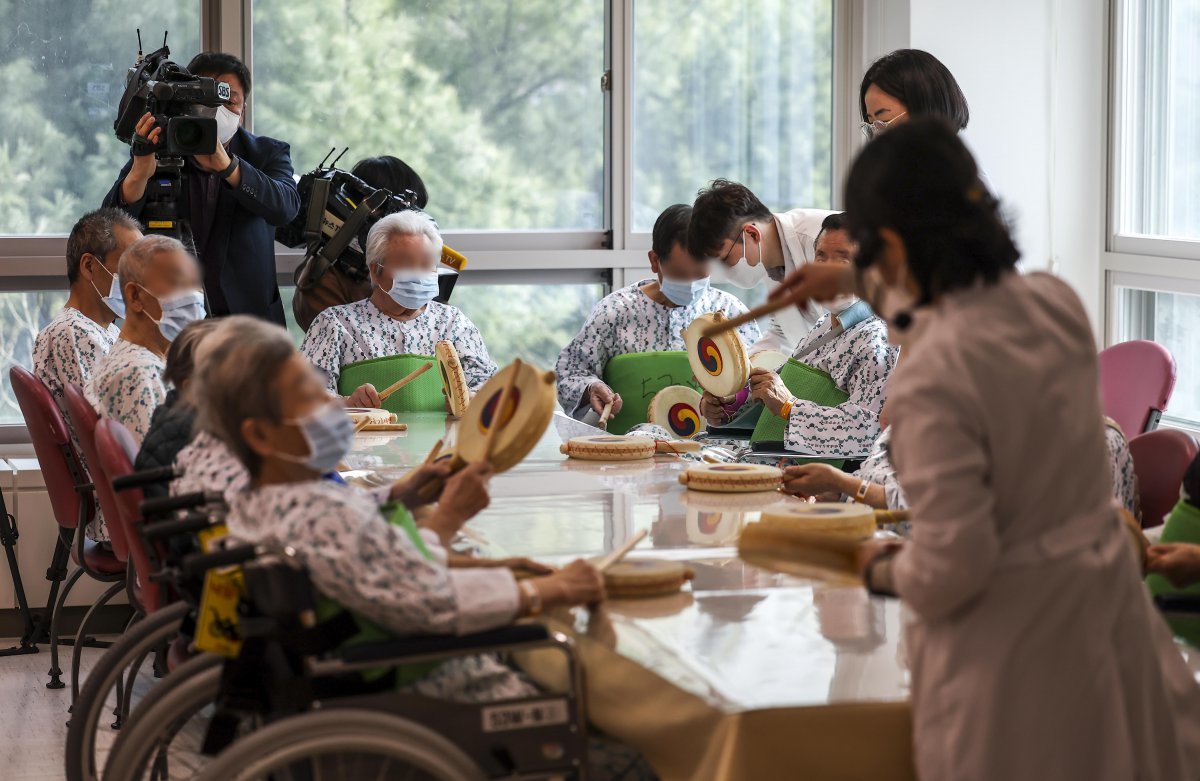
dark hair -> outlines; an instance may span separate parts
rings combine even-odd
[[[68,283],[72,285],[79,279],[79,268],[84,254],[91,254],[103,262],[108,254],[119,245],[113,228],[119,226],[131,231],[141,231],[141,226],[138,221],[122,210],[111,208],[103,208],[86,213],[75,223],[67,240],[66,256]]]
[[[372,187],[386,189],[395,194],[401,194],[407,189],[416,194],[416,205],[423,210],[427,206],[429,196],[425,185],[418,173],[402,160],[393,156],[379,156],[364,159],[355,164],[351,172]]]
[[[995,198],[981,182],[975,162],[953,126],[939,119],[925,118],[902,124],[865,146],[853,165],[846,184],[846,203],[852,235],[860,247],[855,263],[861,269],[873,265],[881,249],[880,229],[889,228],[899,234],[907,249],[908,268],[923,293],[919,303],[929,303],[936,296],[973,285],[978,280],[994,284],[1003,272],[1013,268],[1020,256]]]
[[[686,250],[690,219],[694,208],[685,204],[675,204],[666,208],[657,218],[652,231],[652,249],[661,261],[667,257],[675,244],[681,244]]]
[[[162,378],[178,390],[193,376],[197,345],[219,326],[220,321],[213,319],[204,319],[190,323],[184,327],[170,345],[165,356],[165,366]]]
[[[860,112],[864,122],[868,121],[865,99],[868,88],[873,84],[881,90],[904,104],[910,118],[934,116],[940,118],[961,130],[967,127],[969,119],[968,103],[953,75],[937,58],[925,51],[914,49],[900,49],[883,56],[874,62],[863,77],[860,89]]]
[[[737,228],[747,222],[772,217],[771,211],[744,185],[723,179],[716,179],[708,189],[700,190],[693,205],[693,211],[688,230],[687,247],[690,253],[699,259],[713,256],[725,240],[732,238]]]
[[[187,70],[194,75],[213,77],[228,73],[236,75],[242,83],[244,90],[244,97],[249,97],[252,88],[250,72],[246,65],[237,57],[231,54],[219,52],[202,52],[194,57],[187,66]]]
[[[827,231],[835,231],[848,230],[849,225],[846,213],[833,213],[825,217],[817,234],[814,240],[814,250],[816,245],[820,240],[822,235]]]

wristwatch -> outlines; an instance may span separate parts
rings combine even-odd
[[[226,180],[231,176],[238,166],[240,162],[240,158],[231,154],[230,157],[230,163],[223,171],[219,172],[219,176],[222,180]]]

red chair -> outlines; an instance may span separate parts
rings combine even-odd
[[[145,493],[138,487],[114,493],[117,509],[115,517],[109,520],[109,527],[120,526],[119,532],[126,543],[133,574],[129,579],[129,596],[136,609],[146,615],[162,607],[166,596],[160,585],[149,577],[158,570],[154,560],[160,558],[160,552],[151,551],[141,536],[139,528],[142,521],[140,507]],[[119,422],[102,418],[96,425],[95,440],[98,461],[111,486],[113,481],[132,474],[135,470],[124,440],[129,439],[129,434]]]
[[[1178,501],[1183,477],[1188,467],[1195,458],[1200,447],[1190,435],[1176,429],[1159,429],[1129,439],[1129,446],[1139,487],[1143,527],[1159,526]]]
[[[83,531],[95,516],[94,492],[72,440],[66,420],[47,387],[36,377],[19,366],[10,368],[10,381],[30,434],[58,526],[60,544],[71,551],[70,556],[77,566],[65,583],[54,604],[50,626],[51,666],[47,688],[63,688],[58,660],[59,621],[66,599],[79,578],[85,574],[97,581],[114,583],[91,607],[80,626],[76,641],[80,645],[86,637],[86,628],[92,615],[121,588],[125,577],[125,564],[115,549],[111,551],[90,539]],[[95,413],[80,393],[80,399],[90,412],[94,424]],[[77,420],[76,430],[82,442],[85,433]],[[76,692],[79,685],[73,680],[73,687]]]
[[[1099,353],[1099,367],[1102,401],[1106,415],[1116,421],[1130,438],[1155,429],[1171,397],[1176,377],[1176,365],[1171,353],[1164,347],[1152,341],[1136,340],[1110,346]]]

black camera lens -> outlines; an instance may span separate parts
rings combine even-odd
[[[205,136],[204,130],[201,124],[193,121],[176,121],[172,123],[174,132],[174,145],[181,150],[186,152],[198,148]]]

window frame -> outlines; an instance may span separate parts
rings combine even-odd
[[[1153,0],[1110,0],[1105,53],[1109,68],[1105,110],[1103,175],[1106,186],[1101,224],[1103,249],[1097,276],[1103,290],[1101,343],[1106,347],[1118,343],[1122,330],[1119,287],[1171,294],[1200,295],[1200,240],[1173,238],[1121,230],[1130,207],[1151,210],[1162,208],[1155,195],[1145,191],[1157,189],[1143,177],[1131,181],[1123,162],[1141,151],[1134,146],[1146,132],[1162,132],[1161,128],[1147,130],[1144,124],[1162,115],[1164,84],[1152,84],[1137,78],[1148,72],[1166,75],[1165,62],[1146,63],[1147,52],[1163,49],[1147,43],[1151,34],[1161,36],[1170,17],[1157,19],[1157,32],[1145,29],[1143,10],[1150,5],[1162,12]],[[1166,415],[1162,425],[1200,433],[1200,422]],[[1132,52],[1126,46],[1134,30],[1144,35]],[[1153,317],[1153,312],[1143,312],[1142,317]]]
[[[648,271],[649,232],[632,232],[632,172],[633,0],[605,0],[605,62],[610,88],[603,91],[605,160],[603,182],[604,225],[600,230],[446,231],[445,242],[469,256],[468,272],[481,271],[492,282],[528,282],[531,271],[558,277],[607,279],[613,289],[632,283]],[[841,203],[844,174],[862,142],[858,136],[854,89],[868,63],[867,54],[879,0],[835,0],[833,27],[833,204]],[[0,236],[0,291],[12,292],[68,289],[62,265],[67,236],[61,234]],[[242,57],[253,71],[254,64],[252,0],[192,0],[200,5],[200,37],[202,49],[226,51]],[[281,284],[289,281],[304,252],[276,245],[276,271]],[[0,425],[0,445],[29,442],[24,425]],[[252,95],[245,109],[245,125],[253,130],[254,100]],[[714,281],[723,281],[723,269],[715,268]],[[595,76],[598,91],[602,73]]]

